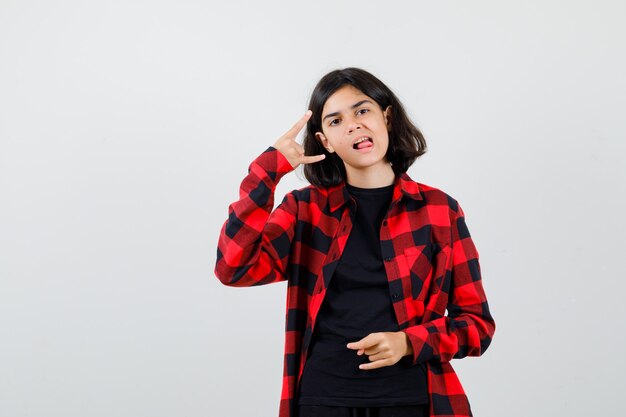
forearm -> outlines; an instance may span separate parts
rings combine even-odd
[[[215,274],[225,285],[240,286],[260,285],[284,279],[285,254],[281,250],[282,246],[277,247],[276,238],[284,235],[289,241],[293,234],[292,226],[295,220],[295,202],[287,199],[273,212],[274,192],[280,178],[293,169],[283,156],[271,146],[257,158],[249,167],[248,174],[241,183],[239,194],[240,198],[229,206],[229,215],[222,227],[219,235]]]
[[[472,308],[466,308],[457,316],[445,316],[426,323],[409,327],[404,330],[407,335],[411,345],[412,355],[415,364],[434,359],[442,362],[447,362],[454,358],[458,359],[468,356],[479,356],[483,354],[490,344],[495,330],[495,323],[485,302]]]

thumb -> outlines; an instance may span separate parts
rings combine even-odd
[[[320,155],[308,156],[302,156],[301,161],[302,164],[310,164],[318,162],[324,159],[325,159],[325,154],[318,154]]]

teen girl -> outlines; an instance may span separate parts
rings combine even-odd
[[[240,199],[229,206],[229,216],[220,233],[215,272],[223,284],[234,286],[254,286],[287,280],[287,299],[284,374],[279,417],[371,417],[472,416],[468,400],[449,360],[480,355],[489,347],[495,328],[482,285],[478,253],[472,241],[459,202],[441,190],[412,180],[405,171],[427,148],[421,132],[411,123],[398,99],[388,87],[370,73],[354,67],[328,72],[314,88],[307,113],[287,132],[253,161],[240,187]],[[301,164],[310,186],[288,193],[274,211],[274,191],[281,178]],[[306,123],[303,147],[294,140]]]

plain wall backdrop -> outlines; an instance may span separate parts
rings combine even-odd
[[[338,67],[359,66],[378,76],[395,91],[426,138],[430,150],[408,170],[414,180],[440,188],[460,201],[479,253],[485,287],[498,328],[491,346],[484,356],[453,361],[477,417],[620,415],[622,409],[625,365],[624,296],[626,55],[625,3],[621,1],[386,1],[84,1],[0,1],[0,417],[122,417],[277,416],[281,385],[286,283],[243,289],[224,287],[213,274],[218,233],[250,162],[289,128],[304,113],[310,93],[321,76]],[[277,202],[287,191],[307,185],[301,173],[291,174],[278,185]]]

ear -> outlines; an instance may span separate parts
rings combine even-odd
[[[392,108],[390,104],[385,110],[384,113],[385,123],[389,131],[391,128],[391,122]]]
[[[328,140],[323,133],[319,132],[316,132],[315,135],[316,138],[329,153],[333,153],[334,149],[330,144]]]

